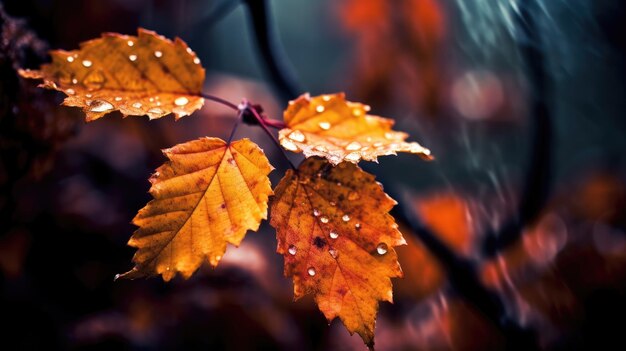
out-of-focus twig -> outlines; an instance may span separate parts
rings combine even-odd
[[[253,27],[253,35],[255,39],[258,50],[264,62],[270,78],[283,103],[284,103],[298,96],[301,91],[294,74],[279,43],[278,38],[273,27],[273,23],[267,0],[242,0],[247,5],[249,12],[249,18]]]
[[[520,31],[517,40],[517,44],[526,67],[529,85],[530,143],[530,155],[520,200],[515,217],[505,222],[497,232],[487,233],[483,248],[483,254],[487,257],[494,257],[512,244],[516,243],[522,234],[524,227],[535,221],[544,207],[549,195],[551,170],[553,129],[549,104],[551,100],[551,89],[545,63],[545,57],[535,18],[533,14],[538,12],[536,0],[522,0],[519,5],[519,12],[516,18],[517,27]]]

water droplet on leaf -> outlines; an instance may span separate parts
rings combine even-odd
[[[342,219],[345,223],[346,222],[350,221],[350,216],[346,214],[346,215],[343,216]]]
[[[289,254],[293,256],[296,255],[297,251],[297,249],[294,245],[290,245],[288,249]]]
[[[88,60],[83,60],[82,63],[83,66],[88,68],[89,67],[93,66],[92,65],[92,61]]]
[[[353,141],[346,146],[346,150],[351,151],[353,151],[360,150],[362,146],[359,142],[355,141]]]
[[[290,140],[288,139],[282,139],[280,142],[280,143],[285,149],[290,151],[294,151],[298,150],[298,149],[297,145]]]
[[[94,112],[104,112],[113,109],[113,105],[106,101],[102,100],[95,100],[88,104],[90,108],[89,111]]]
[[[352,152],[350,153],[344,157],[344,159],[352,162],[356,162],[356,161],[360,160],[361,156],[358,152]]]
[[[316,110],[319,114],[320,113],[324,112],[325,108],[323,105],[320,105],[316,106]]]
[[[379,255],[383,255],[387,253],[388,249],[387,245],[385,243],[381,243],[377,246],[376,250]]]
[[[129,60],[133,62],[137,60],[137,55],[133,54],[132,54],[130,55],[129,56]]]
[[[320,219],[321,222],[324,223],[328,223],[329,221],[330,220],[326,217],[324,216],[323,215]]]
[[[296,130],[289,134],[289,138],[297,142],[304,142],[305,140],[306,139],[304,134],[298,130]]]
[[[330,129],[331,125],[329,122],[321,122],[320,121],[319,126],[321,129],[326,130]]]
[[[154,56],[157,58],[158,58],[162,57],[163,53],[162,52],[157,50],[157,51],[154,52]]]
[[[330,235],[330,238],[335,239],[337,239],[339,235],[336,231],[332,230],[334,231],[331,231],[329,235]]]
[[[335,258],[336,260],[339,255],[339,254],[337,250],[333,248],[330,248],[329,251],[328,251],[332,258],[333,256],[334,260]]]
[[[308,268],[307,272],[309,276],[315,276],[316,272],[315,268],[311,267],[309,268]]]
[[[182,106],[186,105],[189,101],[186,97],[179,97],[175,99],[174,103],[178,106]]]

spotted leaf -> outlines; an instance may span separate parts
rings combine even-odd
[[[131,115],[137,116],[148,115],[150,119],[160,118],[173,112],[177,119],[190,114],[203,106],[204,100],[201,95],[205,72],[194,52],[179,38],[171,41],[151,31],[139,28],[137,37],[112,33],[105,33],[99,38],[82,43],[79,50],[70,51],[56,50],[51,52],[52,62],[41,66],[40,70],[20,70],[20,74],[25,78],[42,79],[44,87],[64,92],[67,96],[63,105],[81,107],[86,114],[87,121],[92,121],[116,110],[120,111],[124,116]]]
[[[376,161],[378,156],[389,155],[394,155],[398,152],[406,152],[416,154],[427,160],[432,159],[430,151],[416,142],[406,142],[407,134],[392,130],[393,120],[376,116],[368,115],[369,107],[363,104],[346,101],[343,93],[311,97],[307,94],[303,95],[291,102],[289,106],[284,113],[284,120],[287,127],[279,131],[280,144],[286,149],[295,152],[303,152],[305,157],[318,156],[326,158],[329,162],[335,165],[345,161],[357,163],[361,160]]]
[[[276,228],[278,244],[277,252],[284,255],[285,263],[284,275],[293,277],[295,298],[312,293],[319,308],[328,320],[339,317],[351,333],[357,332],[369,346],[373,345],[375,320],[379,301],[392,301],[392,286],[390,278],[403,276],[393,247],[406,243],[388,211],[397,203],[385,194],[380,184],[370,175],[351,163],[342,163],[334,167],[326,160],[315,157],[304,161],[296,171],[289,170],[275,190],[275,197],[271,206],[271,225]]]

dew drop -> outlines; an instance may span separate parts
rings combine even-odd
[[[346,146],[346,150],[353,151],[360,150],[362,146],[359,142],[355,141],[353,141]]]
[[[132,40],[128,40],[127,43],[128,46],[131,47],[135,44],[134,43]]]
[[[336,202],[332,201],[330,201],[329,204],[334,207],[336,206]]]
[[[148,110],[148,113],[155,114],[155,115],[159,115],[163,114],[163,110],[159,108],[155,107],[156,108],[152,108]]]
[[[336,231],[332,230],[334,231],[331,231],[329,235],[331,237],[329,238],[336,239],[337,239],[339,235]]]
[[[348,200],[352,201],[357,200],[360,198],[360,194],[359,196],[358,192],[353,191],[348,194]]]
[[[129,55],[129,59],[132,63],[133,62],[137,60],[137,55],[133,54]]]
[[[364,105],[363,108],[366,112],[369,112],[371,109],[372,108],[368,105]]]
[[[356,162],[356,161],[360,160],[361,157],[359,153],[357,152],[352,152],[350,153],[344,157],[344,159],[352,162]]]
[[[175,99],[174,103],[178,106],[183,106],[187,104],[188,104],[189,100],[185,97],[183,96],[184,97],[179,97]]]
[[[186,50],[189,54],[193,54],[193,52],[191,48],[187,47]]]
[[[297,249],[294,245],[290,245],[288,249],[289,254],[293,256],[296,255],[297,251]]]
[[[193,63],[196,64],[200,64],[200,59],[197,57],[196,56],[193,60]]]
[[[315,209],[313,211],[314,216],[316,216],[316,217],[320,215],[320,214],[319,210]]]
[[[347,214],[343,216],[342,219],[345,223],[346,222],[350,221],[350,219],[349,214],[348,216]]]
[[[290,140],[288,139],[282,139],[280,142],[280,143],[285,149],[290,151],[294,151],[298,150],[298,149],[297,145]]]
[[[331,97],[330,95],[325,95],[322,97],[323,101],[330,101]]]
[[[328,251],[332,258],[337,259],[339,255],[338,251],[336,249],[332,248],[330,248],[329,251]]]
[[[65,59],[67,59],[67,62],[72,63],[74,61],[74,57],[73,56],[69,56]]]
[[[289,134],[289,138],[297,142],[304,142],[305,140],[306,139],[304,134],[298,130],[296,130]]]
[[[360,223],[356,223],[355,226],[356,229],[360,229],[361,228],[361,224]]]
[[[75,78],[72,79],[72,84],[77,84],[78,82],[79,81]]]
[[[385,243],[381,243],[377,246],[376,250],[379,255],[383,255],[387,253],[388,252],[388,248],[386,244]]]
[[[116,101],[121,101],[122,99],[123,98],[118,96],[113,99]]]
[[[89,111],[94,112],[104,112],[113,109],[113,105],[110,103],[106,101],[102,100],[95,100],[88,104],[90,108]]]
[[[353,116],[357,117],[362,115],[362,111],[360,109],[356,108],[352,111]]]
[[[83,60],[82,63],[83,66],[88,68],[89,67],[93,66],[92,65],[92,61],[88,60]]]
[[[92,94],[89,94],[89,93],[85,95],[87,98],[91,98],[92,96]]]
[[[132,104],[132,108],[133,107],[138,109],[142,107],[142,104],[140,102],[136,102]]]
[[[157,58],[159,58],[163,56],[163,53],[162,52],[157,50],[157,51],[154,52],[154,56]]]
[[[326,217],[324,216],[323,215],[320,219],[321,222],[324,223],[328,223],[329,221],[330,220]]]
[[[323,105],[317,105],[315,109],[318,113],[320,113],[324,112],[325,108]]]
[[[65,92],[69,95],[73,95],[75,94],[75,90],[70,88],[68,89],[66,89]]]
[[[316,272],[315,268],[311,267],[309,268],[308,268],[307,272],[309,276],[315,276]]]
[[[330,129],[331,125],[329,122],[321,122],[318,124],[321,129],[326,130]]]

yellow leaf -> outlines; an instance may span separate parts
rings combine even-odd
[[[392,302],[392,286],[390,278],[403,276],[393,246],[404,245],[405,241],[388,211],[396,204],[382,189],[372,176],[351,163],[342,163],[334,167],[324,159],[314,157],[306,160],[300,165],[297,172],[289,170],[276,188],[271,208],[271,225],[276,228],[278,244],[277,251],[285,258],[285,275],[293,277],[295,298],[312,293],[317,304],[329,321],[338,316],[350,332],[357,332],[369,346],[373,345],[375,318],[380,300]]]
[[[336,165],[343,161],[358,163],[361,159],[369,161],[377,161],[377,156],[394,155],[398,152],[406,152],[416,154],[427,160],[432,159],[430,151],[416,142],[404,142],[408,135],[391,129],[394,123],[391,119],[368,115],[369,107],[363,104],[346,101],[343,93],[336,94],[310,97],[307,93],[292,101],[284,113],[284,120],[287,127],[279,131],[279,139],[282,146],[287,150],[295,152],[303,152],[305,157],[318,156],[326,158],[330,163]]]
[[[261,149],[247,138],[229,144],[218,138],[203,138],[163,150],[169,161],[160,167],[150,180],[152,184],[150,192],[154,199],[136,215],[132,222],[139,227],[130,240],[128,245],[139,248],[133,259],[135,266],[131,271],[121,274],[121,278],[134,278],[158,274],[167,282],[179,272],[187,279],[208,258],[211,265],[216,266],[225,252],[227,244],[239,245],[248,230],[257,230],[262,219],[266,219],[268,197],[272,192],[268,175],[273,169]]]
[[[173,112],[177,119],[190,114],[203,106],[204,99],[200,96],[204,80],[205,72],[196,56],[181,39],[177,38],[173,42],[151,31],[139,28],[137,37],[105,32],[100,38],[81,43],[79,50],[70,51],[56,50],[51,52],[52,62],[41,66],[40,70],[20,70],[20,75],[26,78],[43,79],[42,86],[64,92],[68,96],[62,104],[83,108],[88,122],[97,119],[118,109],[124,116],[131,115],[137,116],[148,115],[150,119],[159,118]]]

